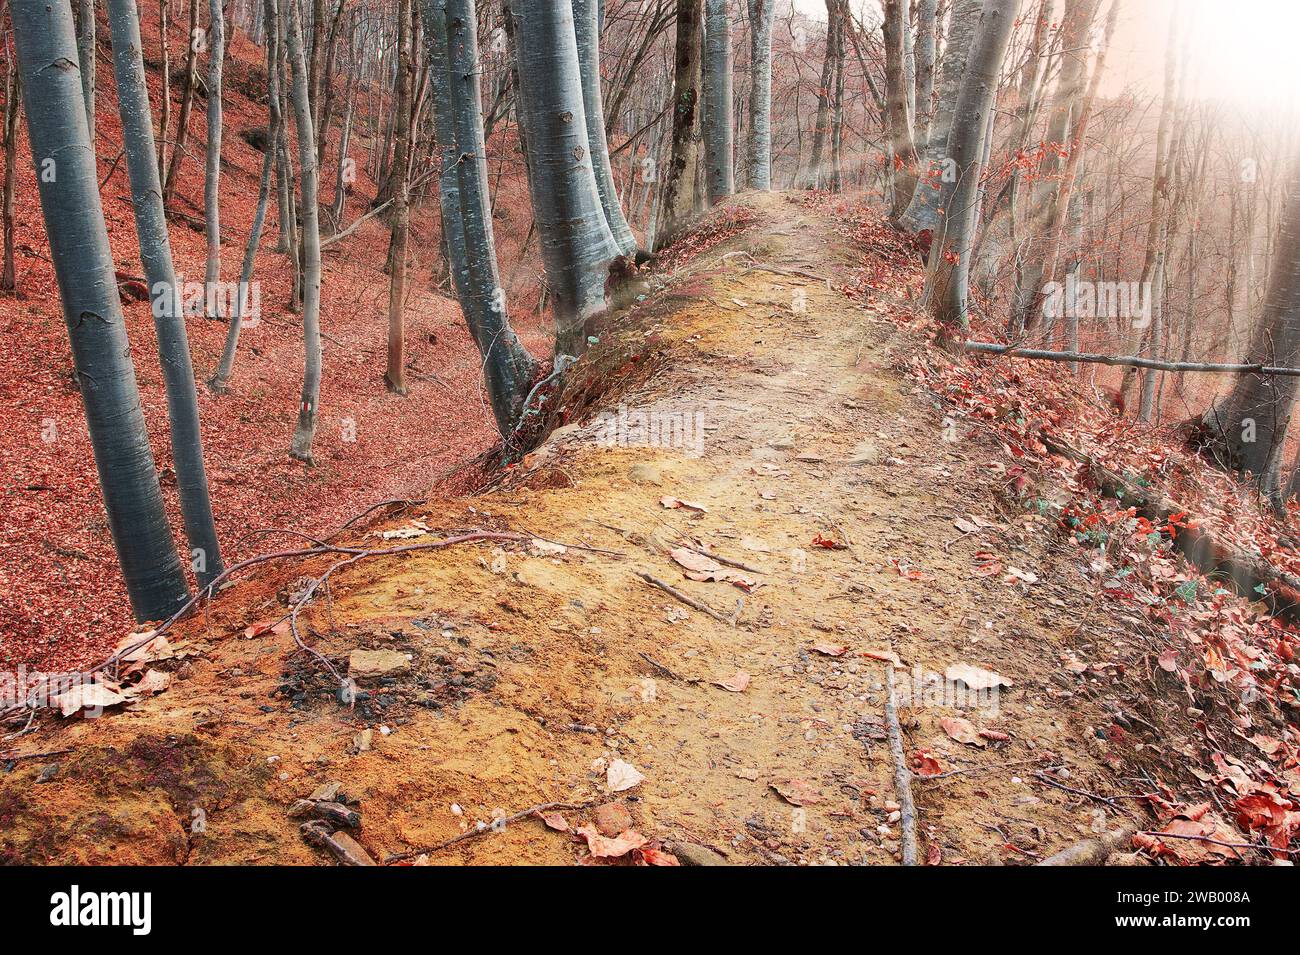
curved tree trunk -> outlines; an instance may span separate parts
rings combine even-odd
[[[592,164],[603,211],[612,236],[624,256],[636,256],[637,242],[625,218],[614,183],[608,148],[602,101],[600,63],[600,0],[572,0],[575,31],[580,62],[583,95],[588,137],[592,152]]]
[[[292,73],[292,102],[296,124],[300,166],[303,276],[303,329],[305,360],[301,401],[290,451],[291,457],[313,464],[312,443],[317,422],[321,372],[320,300],[321,292],[321,259],[318,214],[318,194],[315,135],[308,95],[307,67],[297,0],[288,0],[287,44]]]
[[[939,224],[939,210],[947,207],[957,180],[947,147],[955,109],[972,43],[978,29],[982,0],[953,0],[946,46],[940,67],[937,100],[928,132],[925,167],[926,171],[914,190],[909,205],[898,223],[910,233],[935,230]]]
[[[224,22],[221,0],[210,0],[208,96],[207,94],[207,141],[205,183],[205,220],[207,244],[207,255],[205,281],[205,307],[209,317],[218,318],[216,288],[220,278],[220,233],[219,192],[222,128],[222,78],[224,54]]]
[[[231,319],[218,367],[206,384],[215,393],[226,393],[235,360],[240,333],[247,310],[256,254],[265,222],[279,132],[283,121],[279,105],[279,76],[275,66],[280,52],[279,13],[276,0],[264,0],[265,41],[267,50],[269,130],[264,154],[255,215],[246,247],[237,292],[235,311]]]
[[[118,104],[141,259],[150,293],[167,400],[174,465],[183,520],[191,551],[192,567],[199,585],[206,586],[223,571],[204,465],[195,383],[179,289],[177,285],[158,175],[150,105],[142,56],[138,12],[135,0],[108,0]]]
[[[964,332],[968,325],[968,294],[971,251],[978,221],[978,202],[981,159],[997,90],[998,77],[1019,6],[1019,0],[986,0],[976,38],[972,46],[948,141],[948,154],[955,166],[957,180],[943,230],[936,235],[929,259],[925,295],[932,313],[952,331]]]
[[[493,232],[482,118],[480,68],[477,45],[477,20],[473,0],[421,0],[434,93],[433,102],[439,142],[444,145],[441,200],[442,219],[452,277],[464,318],[483,359],[484,380],[498,430],[507,438],[518,425],[526,394],[537,373],[537,364],[511,329],[505,295],[500,283]]]
[[[76,40],[69,0],[11,0],[11,14],[42,209],[109,524],[135,618],[140,621],[166,619],[190,596],[167,520],[136,382],[102,209],[78,71],[62,68],[77,61]]]
[[[771,187],[771,161],[772,143],[771,120],[772,52],[772,30],[774,15],[774,0],[747,0],[750,19],[751,60],[751,82],[749,104],[748,174],[747,186],[752,189],[768,191]]]
[[[734,137],[731,27],[726,0],[706,0],[706,24],[703,80],[704,92],[704,129],[706,176],[708,199],[712,205],[735,192],[733,142]]]
[[[555,320],[557,356],[577,357],[587,348],[586,321],[606,306],[605,289],[609,265],[620,254],[600,205],[587,134],[575,30],[570,5],[543,0],[515,0],[511,4],[519,82],[518,99],[527,138],[529,186]]]

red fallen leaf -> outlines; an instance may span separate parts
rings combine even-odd
[[[905,561],[901,561],[896,558],[890,558],[889,563],[897,570],[898,574],[908,580],[919,581],[929,581],[935,578],[917,569],[912,567]]]
[[[982,562],[977,565],[973,576],[980,577],[991,577],[1001,573],[1003,565],[1001,559],[991,552],[981,551],[974,555],[976,560]]]
[[[977,746],[982,748],[986,746],[986,741],[982,740],[976,732],[975,728],[970,721],[960,717],[943,717],[940,724],[949,737],[960,743]]]
[[[846,545],[831,538],[824,537],[820,532],[812,540],[812,545],[835,550],[846,549]]]
[[[649,840],[634,830],[628,830],[612,838],[602,836],[593,825],[577,828],[576,833],[586,839],[589,852],[594,858],[615,858],[623,856],[632,850],[641,848]]]
[[[921,778],[928,778],[940,775],[943,771],[942,767],[938,760],[927,750],[916,750],[912,758],[914,774]]]
[[[681,866],[680,862],[676,856],[665,851],[649,847],[644,847],[635,851],[642,861],[651,866]]]
[[[996,742],[1005,742],[1011,740],[1008,734],[998,731],[985,729],[979,731],[979,736],[985,739]]]
[[[843,656],[847,652],[847,648],[841,645],[824,642],[813,643],[810,649],[821,654],[833,657]]]
[[[739,693],[742,692],[749,686],[751,679],[750,675],[744,671],[737,671],[735,675],[725,680],[718,681],[714,681],[716,685],[731,692]]]
[[[927,847],[926,854],[925,865],[930,866],[937,866],[941,864],[942,860],[942,855],[941,848],[938,843],[930,843]]]
[[[267,621],[261,622],[251,625],[245,629],[244,634],[245,638],[254,638],[270,632],[280,635],[287,633],[290,628],[288,621],[281,620],[279,621]]]
[[[1177,661],[1178,655],[1176,650],[1169,648],[1162,652],[1158,659],[1158,663],[1162,670],[1172,673],[1178,672]]]
[[[546,826],[556,831],[565,832],[571,831],[569,825],[561,813],[557,812],[540,815]]]
[[[891,663],[894,667],[901,668],[903,665],[900,657],[892,651],[884,651],[866,650],[861,652],[861,655],[865,657],[883,662]]]
[[[813,805],[820,803],[823,798],[819,790],[806,780],[798,778],[789,778],[775,781],[769,785],[786,801],[796,806]]]

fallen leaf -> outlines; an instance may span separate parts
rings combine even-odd
[[[940,723],[949,737],[958,742],[983,748],[987,745],[985,740],[981,739],[972,723],[968,720],[960,717],[943,717]]]
[[[660,501],[661,505],[666,509],[674,509],[683,508],[703,513],[707,513],[707,508],[699,504],[683,500],[670,496],[663,496]]]
[[[795,806],[814,805],[821,802],[823,798],[819,790],[806,780],[799,778],[790,778],[775,781],[770,784],[772,789],[778,793],[784,800]]]
[[[245,629],[244,634],[245,638],[254,638],[270,632],[280,635],[287,633],[290,629],[289,622],[282,620],[276,621],[265,621],[251,625]]]
[[[146,695],[160,693],[166,690],[169,686],[172,678],[170,674],[164,671],[151,669],[146,671],[142,679],[130,688],[129,692],[138,695]]]
[[[645,777],[630,764],[624,761],[616,759],[609,764],[607,771],[607,787],[612,792],[621,792],[632,788],[644,781]]]
[[[613,838],[602,836],[593,825],[577,828],[576,833],[586,839],[589,852],[594,858],[617,858],[645,845],[648,839],[634,830],[629,830]]]
[[[944,677],[951,682],[960,682],[973,691],[989,690],[998,687],[1012,688],[1013,684],[996,673],[963,663],[949,666],[944,673]]]
[[[974,523],[963,518],[958,517],[953,522],[954,526],[964,534],[978,533],[979,529]]]
[[[938,760],[927,750],[922,749],[915,752],[912,759],[912,772],[920,778],[930,778],[940,775],[943,771],[942,767]]]
[[[645,863],[652,866],[681,866],[680,862],[676,856],[665,851],[649,847],[642,847],[636,851]]]
[[[847,651],[846,646],[825,642],[819,642],[812,644],[811,649],[816,652],[831,657],[839,657],[844,655]]]
[[[900,657],[894,651],[880,650],[863,650],[860,655],[868,658],[890,663],[896,668],[902,668],[903,664]]]
[[[1162,652],[1158,658],[1158,663],[1162,670],[1172,673],[1176,673],[1178,668],[1177,664],[1178,654],[1175,649],[1169,648]]]
[[[839,550],[846,549],[848,546],[831,538],[823,536],[820,532],[812,540],[812,545],[828,549]]]
[[[555,831],[566,832],[570,831],[569,825],[561,813],[556,812],[541,815],[541,817],[546,826]]]
[[[51,699],[51,704],[59,708],[62,716],[67,717],[85,710],[99,710],[126,702],[126,698],[105,684],[99,683],[88,683],[76,685]]]
[[[725,680],[719,681],[714,681],[716,685],[731,692],[741,693],[749,686],[751,679],[750,675],[744,671],[737,671],[735,675]]]

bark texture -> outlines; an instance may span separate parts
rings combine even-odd
[[[704,132],[707,193],[710,204],[734,194],[734,134],[731,29],[726,0],[706,0],[706,30],[703,84],[704,90]]]

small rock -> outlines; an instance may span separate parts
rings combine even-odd
[[[357,649],[352,651],[349,657],[349,675],[356,680],[379,679],[409,672],[411,664],[406,655],[394,650],[371,650]]]
[[[372,750],[373,730],[368,727],[354,736],[353,744],[353,748],[356,753],[366,752]]]
[[[610,803],[599,806],[593,813],[593,822],[602,835],[612,838],[632,828],[634,824],[631,814],[624,806],[618,803]]]
[[[680,841],[672,844],[668,847],[684,866],[726,866],[731,864],[723,856],[711,849],[700,845]]]

